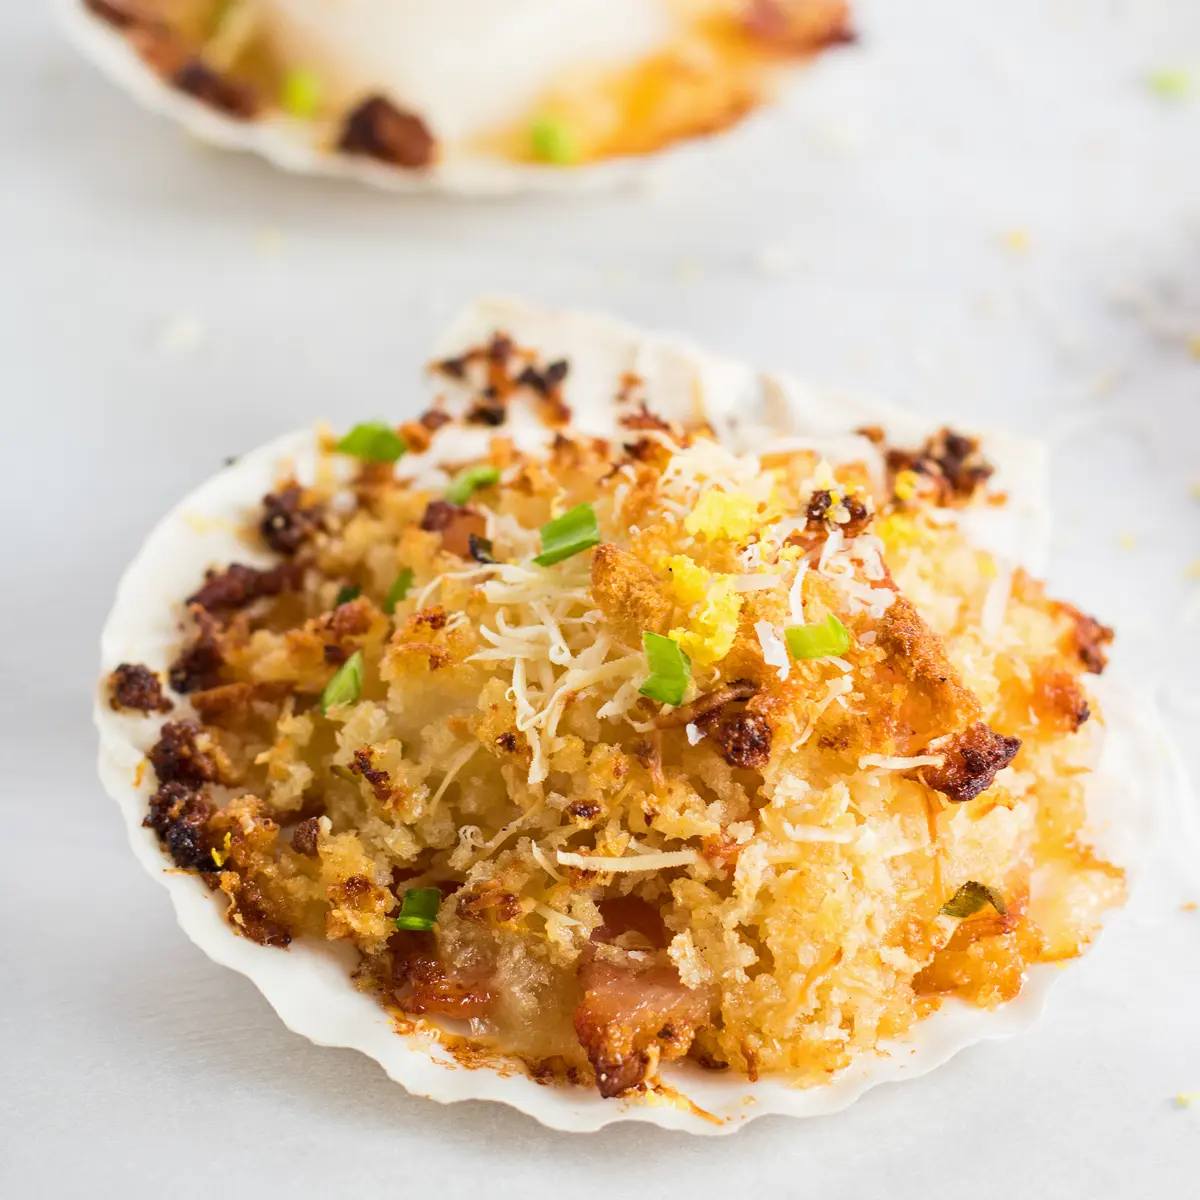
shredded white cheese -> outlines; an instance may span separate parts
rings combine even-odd
[[[764,660],[768,665],[777,668],[777,674],[780,681],[786,680],[790,672],[790,659],[786,645],[769,621],[757,621],[754,626]]]
[[[695,746],[707,735],[693,722],[688,722],[685,727],[685,732],[689,745]]]
[[[650,871],[693,865],[697,862],[699,857],[697,851],[689,850],[654,852],[628,857],[613,857],[583,854],[565,851],[557,851],[557,861],[561,865],[612,873]]]
[[[859,757],[859,769],[906,770],[924,766],[932,766],[939,767],[943,765],[945,759],[939,755],[925,755],[906,757],[886,756],[874,754],[868,754]]]

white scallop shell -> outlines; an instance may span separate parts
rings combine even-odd
[[[1058,969],[1050,964],[1034,969],[1020,998],[992,1012],[950,1002],[882,1056],[859,1063],[819,1088],[796,1089],[777,1079],[744,1080],[673,1063],[663,1077],[691,1103],[606,1101],[588,1090],[539,1086],[519,1071],[461,1067],[433,1038],[399,1035],[375,1000],[355,990],[346,975],[350,955],[328,944],[300,940],[284,953],[235,936],[222,917],[220,903],[195,876],[170,872],[154,834],[141,824],[152,782],[134,783],[158,722],[115,711],[98,695],[94,717],[100,734],[100,780],[122,810],[131,846],[142,865],[169,890],[182,930],[211,958],[251,978],[290,1029],[321,1045],[351,1047],[371,1057],[408,1090],[437,1100],[490,1099],[509,1104],[553,1128],[582,1132],[627,1119],[698,1133],[725,1133],[764,1113],[812,1116],[845,1108],[871,1086],[925,1074],[976,1041],[1016,1034],[1037,1022]],[[906,437],[919,432],[910,416],[873,402],[808,388],[699,351],[683,342],[638,332],[613,322],[571,313],[549,313],[514,302],[491,300],[474,304],[439,345],[438,355],[460,351],[500,327],[549,358],[570,357],[567,397],[581,426],[598,432],[612,425],[612,397],[622,371],[638,371],[658,412],[703,413],[730,438],[804,437],[845,442],[844,431],[866,423],[884,424]],[[255,559],[237,534],[247,512],[275,482],[282,463],[310,477],[317,457],[314,434],[307,431],[287,435],[241,458],[202,485],[158,524],[125,574],[102,636],[102,669],[105,674],[125,660],[164,670],[179,642],[178,607],[209,564]],[[1151,704],[1103,681],[1097,688],[1108,729],[1088,803],[1091,823],[1105,853],[1133,873],[1149,851],[1169,769]],[[1042,456],[1035,444],[985,435],[989,453],[1000,458],[1000,483],[1015,497],[1006,528],[988,530],[988,539],[1022,563],[1042,556]],[[746,434],[753,408],[765,407],[771,426]],[[403,461],[414,474],[430,467],[414,456]],[[531,423],[520,432],[521,441],[539,436]]]
[[[579,194],[604,191],[647,178],[650,173],[700,149],[704,136],[679,142],[653,155],[631,156],[568,168],[517,162],[453,151],[427,170],[404,170],[364,157],[337,152],[315,143],[309,124],[278,113],[248,121],[235,119],[170,86],[138,56],[121,32],[89,11],[81,0],[53,0],[59,24],[76,49],[147,110],[170,118],[199,140],[218,148],[255,154],[287,173],[346,179],[403,195],[436,193],[475,197],[523,194]]]

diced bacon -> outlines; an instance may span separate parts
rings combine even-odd
[[[595,1071],[597,1087],[603,1097],[613,1097],[641,1083],[654,1070],[660,1058],[677,1059],[688,1051],[697,1029],[708,1021],[713,999],[708,990],[691,990],[682,983],[674,967],[654,966],[644,969],[615,964],[594,956],[583,963],[579,975],[583,998],[574,1015],[575,1031]]]

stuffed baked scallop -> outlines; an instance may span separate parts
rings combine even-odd
[[[581,1099],[657,1116],[682,1093],[725,1121],[750,1098],[766,1111],[806,1111],[785,1096],[833,1096],[938,1023],[945,1005],[982,1014],[1011,1008],[1036,965],[1077,956],[1124,891],[1124,872],[1090,847],[1088,800],[1102,715],[1083,678],[1102,668],[1109,632],[969,540],[966,515],[999,505],[985,445],[943,429],[918,444],[893,445],[874,427],[836,459],[793,436],[758,456],[729,449],[703,424],[658,416],[653,378],[615,372],[613,435],[577,434],[569,404],[588,359],[530,352],[502,328],[437,367],[454,399],[397,428],[373,424],[320,438],[302,470],[273,456],[269,494],[241,495],[242,562],[192,563],[183,628],[169,613],[144,660],[116,662],[120,638],[107,638],[103,709],[146,728],[136,816],[194,902],[209,892],[226,928],[203,935],[227,962],[240,941],[280,1011],[303,1007],[310,946],[347,950],[341,993],[375,1007],[396,1046],[419,1039],[481,1069],[459,1094],[510,1097],[513,1065],[563,1098],[527,1101],[541,1119],[576,1127],[607,1121]],[[292,1019],[316,1040],[359,1045],[388,1065],[395,1051]],[[426,1073],[414,1082],[408,1050],[398,1077],[417,1090],[446,1095]]]
[[[508,0],[503,4],[464,0],[117,0],[59,0],[66,27],[85,53],[151,106],[163,110],[209,141],[262,153],[287,169],[344,174],[401,190],[437,187],[466,192],[564,186],[568,180],[607,177],[572,169],[652,154],[686,140],[727,129],[771,99],[785,70],[852,36],[844,0]]]

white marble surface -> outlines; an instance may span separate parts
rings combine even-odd
[[[427,341],[458,303],[481,288],[607,310],[828,382],[872,389],[918,407],[1051,436],[1057,459],[1053,585],[1120,628],[1117,665],[1152,681],[1193,774],[1200,766],[1200,583],[1185,574],[1200,546],[1200,358],[1187,342],[1200,332],[1200,12],[1189,0],[859,0],[864,44],[821,65],[787,107],[643,191],[570,202],[421,203],[275,176],[259,164],[206,152],[133,108],[62,47],[38,4],[0,0],[0,412],[0,504],[9,551],[0,594],[3,985],[0,989],[0,1194],[7,1196],[340,1196],[371,1191],[509,1197],[569,1188],[573,1196],[704,1194],[717,1188],[828,1197],[1182,1197],[1200,1190],[1200,1106],[1175,1108],[1174,1094],[1200,1090],[1200,915],[1178,907],[1200,897],[1200,859],[1175,822],[1147,886],[1092,954],[1065,974],[1042,1027],[1022,1040],[976,1047],[930,1077],[874,1092],[845,1114],[802,1124],[767,1118],[729,1139],[701,1141],[628,1126],[581,1138],[549,1134],[519,1115],[480,1103],[445,1109],[406,1096],[371,1063],[291,1036],[248,983],[210,964],[174,929],[165,894],[139,871],[94,777],[90,704],[97,632],[119,572],[158,513],[230,455],[311,419],[404,413]],[[1191,67],[1192,96],[1169,103],[1145,86],[1153,69]]]

